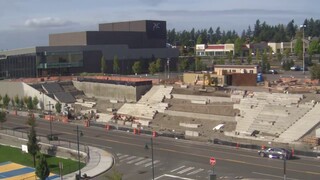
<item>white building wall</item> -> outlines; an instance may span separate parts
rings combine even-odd
[[[38,99],[39,100],[38,109],[42,109],[43,105],[45,105],[44,108],[46,110],[50,110],[49,106],[48,105],[50,101],[51,106],[51,110],[54,110],[55,112],[55,108],[53,108],[57,102],[56,100],[42,93],[40,95],[40,92],[27,84],[22,82],[14,82],[4,81],[0,81],[0,94],[3,98],[4,97],[6,93],[10,98],[14,98],[17,94],[18,95],[20,99],[26,96],[31,96],[32,98],[36,96]]]

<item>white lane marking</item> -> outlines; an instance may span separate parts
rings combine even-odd
[[[275,177],[276,178],[283,179],[283,176],[278,176],[270,174],[261,173],[257,172],[252,172],[253,174],[257,174],[265,176]],[[287,177],[286,179],[294,180],[298,180],[299,179],[289,178]]]
[[[127,162],[127,164],[131,164],[142,160],[143,158],[144,160],[144,157],[140,157],[138,158]]]
[[[135,156],[131,156],[124,159],[121,159],[120,162],[127,161],[129,161],[137,157]]]
[[[118,156],[119,156],[123,155],[120,153],[115,154]]]
[[[123,155],[119,157],[120,160],[124,158],[130,156],[128,155]]]
[[[152,161],[152,159],[146,159],[137,163],[134,164],[136,165],[140,165],[144,163],[146,163],[150,161]]]
[[[167,174],[165,174],[158,177],[154,179],[156,180],[161,179],[163,177],[169,177],[177,179],[186,180],[196,180],[194,179],[186,178],[178,176],[171,175]]]
[[[152,161],[150,162],[146,164],[145,163],[145,167],[147,167],[153,164],[152,163]],[[158,163],[159,162],[161,162],[159,160],[155,160],[153,163],[154,163],[154,165]]]
[[[180,167],[175,169],[169,172],[174,172],[181,169],[185,167],[186,166],[182,166]]]
[[[194,169],[194,167],[190,167],[188,168],[187,168],[176,173],[181,174],[182,174],[193,169]]]
[[[204,170],[205,169],[200,169],[193,171],[187,174],[188,175],[192,175],[200,172]]]

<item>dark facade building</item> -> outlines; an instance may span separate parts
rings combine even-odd
[[[166,47],[166,21],[157,21],[145,20],[143,21],[136,21],[113,23],[99,24],[99,31],[93,31],[53,34],[49,35],[49,46],[40,46],[32,48],[20,49],[0,52],[0,77],[9,78],[32,77],[55,75],[67,75],[85,72],[92,73],[97,73],[101,72],[101,60],[106,60],[106,73],[113,73],[113,61],[116,56],[119,60],[119,64],[120,74],[130,74],[132,70],[132,66],[134,62],[139,60],[146,66],[142,67],[147,71],[147,65],[158,58],[162,59],[164,65],[169,57],[174,62],[178,57],[179,53],[178,49]],[[174,65],[174,63],[169,64]]]

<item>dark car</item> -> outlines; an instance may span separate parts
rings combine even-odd
[[[269,149],[265,149],[258,151],[258,153],[261,157],[265,157],[281,159],[287,158],[285,159],[291,159],[292,157],[292,155],[291,151],[283,148],[267,148]]]

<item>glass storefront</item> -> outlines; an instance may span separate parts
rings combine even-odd
[[[38,69],[55,69],[64,68],[79,67],[83,67],[83,52],[45,52],[39,57],[38,58]]]

